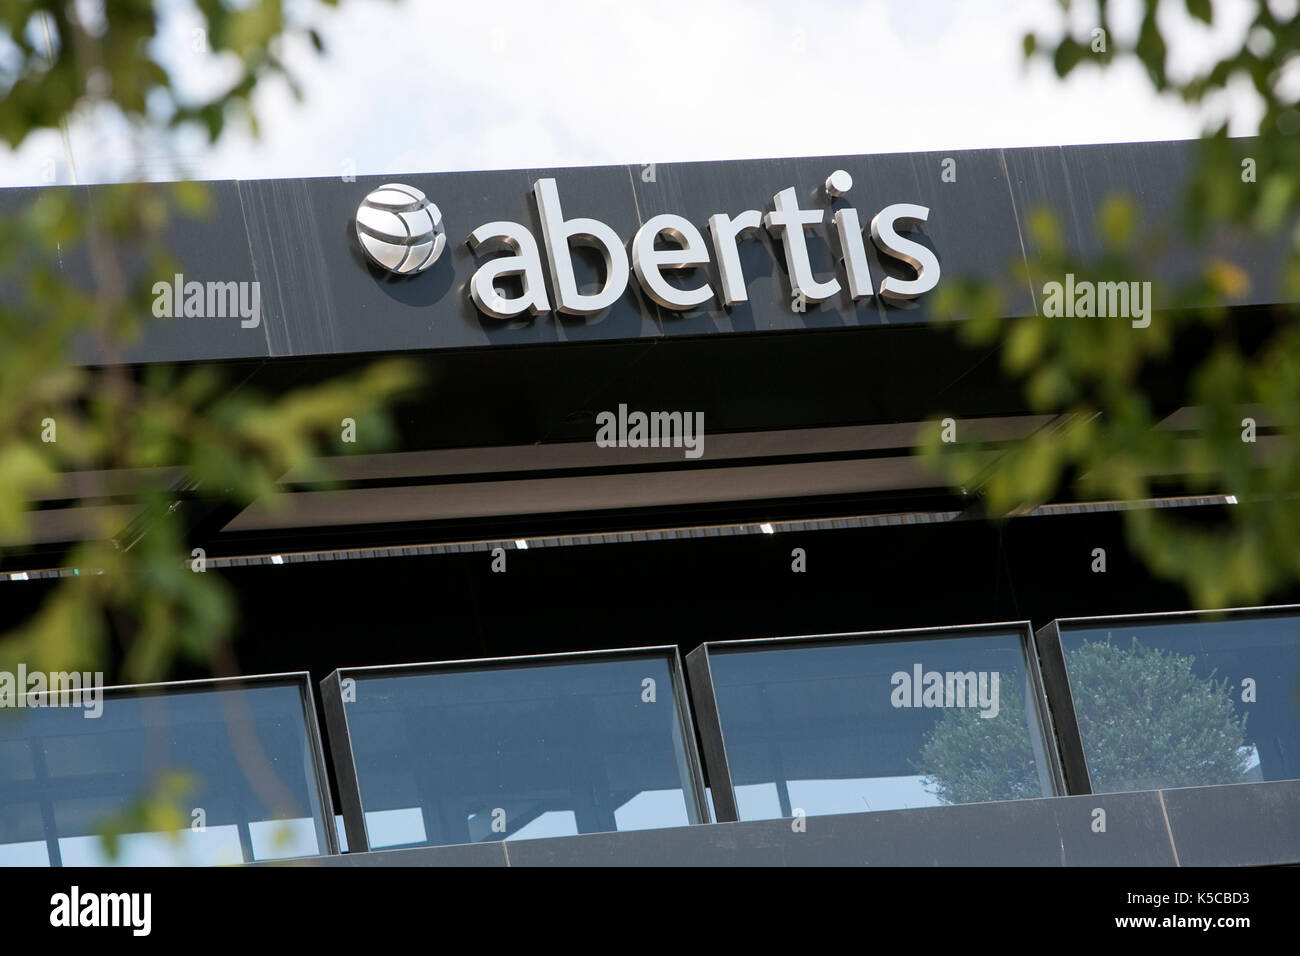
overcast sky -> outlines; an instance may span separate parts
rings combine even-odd
[[[1062,84],[1044,63],[1025,68],[1020,50],[1023,31],[1059,22],[1055,0],[751,0],[699,0],[676,4],[653,0],[497,0],[461,3],[438,0],[344,0],[340,9],[313,14],[328,47],[324,59],[297,43],[285,51],[307,94],[300,104],[277,82],[256,101],[263,135],[255,142],[240,130],[214,149],[198,136],[140,145],[110,118],[83,119],[70,132],[78,181],[171,177],[165,154],[179,155],[189,176],[205,179],[313,176],[866,153],[1191,138],[1199,134],[1206,116],[1152,93],[1138,68],[1088,69]],[[1171,5],[1164,26],[1174,52],[1173,72],[1183,72],[1242,39],[1250,4],[1240,0],[1216,0],[1214,29],[1192,22]],[[199,23],[188,3],[174,0],[158,50],[185,88],[202,91],[228,81],[229,71],[190,51],[191,30]],[[0,183],[14,185],[71,180],[66,151],[57,133],[35,137],[18,153],[0,152]],[[1210,107],[1231,114],[1236,135],[1255,131],[1248,96]],[[1136,30],[1135,3],[1114,2],[1125,30]],[[1295,8],[1295,0],[1275,0],[1279,9]]]

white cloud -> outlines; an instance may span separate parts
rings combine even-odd
[[[319,60],[301,43],[285,51],[308,96],[297,104],[282,84],[271,84],[257,97],[264,138],[255,143],[240,133],[211,150],[197,136],[174,141],[191,174],[203,178],[338,175],[350,160],[358,174],[908,151],[1183,138],[1197,135],[1202,123],[1187,107],[1151,93],[1138,67],[1084,71],[1062,84],[1046,65],[1022,66],[1019,40],[1026,27],[1051,23],[1056,6],[1032,0],[882,0],[785,3],[703,0],[687,5],[560,0],[545,4],[513,0],[468,4],[352,0],[319,16],[329,55]],[[125,131],[111,124],[82,122],[73,128],[74,151],[83,182],[166,171],[147,151],[142,163]],[[187,47],[191,22],[179,16],[168,25],[166,46],[178,78],[190,89],[209,88],[221,71],[202,71]],[[1176,61],[1183,70],[1230,38],[1241,17],[1225,16],[1222,32],[1208,31],[1182,17],[1168,24],[1188,50]],[[0,182],[39,183],[41,163],[59,143],[45,136],[15,156],[0,154]]]

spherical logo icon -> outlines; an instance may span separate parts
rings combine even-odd
[[[385,184],[369,193],[357,209],[355,220],[356,233],[361,246],[370,260],[385,270],[400,275],[412,275],[423,271],[436,261],[446,244],[445,231],[440,210],[419,190],[406,184]]]

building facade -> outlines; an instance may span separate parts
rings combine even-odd
[[[1099,249],[1090,214],[1113,191],[1133,194],[1145,221],[1172,215],[1195,145],[1159,144],[211,184],[213,215],[173,225],[168,239],[181,271],[149,283],[154,322],[121,358],[136,374],[154,364],[207,363],[234,387],[280,392],[398,353],[419,362],[426,385],[397,408],[393,450],[329,457],[334,483],[286,473],[271,499],[235,513],[176,475],[147,476],[177,491],[167,515],[238,595],[237,680],[178,669],[174,684],[104,690],[94,722],[73,708],[30,708],[0,726],[0,864],[111,863],[98,832],[167,771],[191,816],[179,842],[122,823],[118,862],[257,862],[292,859],[329,864],[1259,864],[1300,862],[1300,614],[1293,591],[1263,607],[1208,615],[1142,565],[1123,536],[1126,508],[1173,508],[1210,523],[1232,504],[1231,493],[1125,502],[1061,500],[1008,519],[986,516],[977,489],[952,489],[916,455],[924,428],[1013,443],[1054,423],[1033,413],[987,351],[966,345],[935,300],[943,285],[1000,275],[1032,259],[1029,210],[1055,207],[1080,255]],[[30,614],[54,580],[77,572],[60,558],[90,528],[106,476],[82,472],[49,492],[0,572],[6,627]],[[1295,309],[1276,284],[1277,249],[1244,258],[1251,280],[1230,318],[1245,328]],[[1144,386],[1172,427],[1185,427],[1187,362],[1202,345],[1187,341]],[[1052,276],[1029,275],[1008,301],[1008,316],[1046,310]],[[1161,317],[1149,297],[1125,307],[1135,329]],[[1187,260],[1171,249],[1154,280],[1180,276]],[[4,209],[34,201],[36,189],[0,192]],[[74,250],[61,267],[73,279],[87,267]],[[88,342],[77,361],[105,361]],[[77,192],[93,211],[96,188]]]

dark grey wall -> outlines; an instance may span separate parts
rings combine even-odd
[[[864,227],[884,205],[908,201],[930,207],[930,221],[913,235],[936,251],[942,267],[941,287],[962,277],[1010,277],[1009,267],[1035,251],[1025,222],[1030,209],[1045,202],[1059,211],[1071,247],[1085,253],[1098,248],[1092,217],[1105,196],[1117,191],[1130,193],[1140,205],[1144,230],[1172,224],[1180,185],[1195,158],[1195,143],[1155,143],[656,165],[653,171],[633,166],[371,176],[348,183],[334,178],[213,183],[215,208],[206,222],[178,221],[167,238],[187,280],[261,282],[263,319],[258,328],[241,329],[238,319],[182,318],[153,323],[125,360],[138,362],[229,359],[596,341],[917,323],[934,319],[934,291],[900,307],[874,297],[854,305],[846,292],[803,313],[793,311],[783,254],[766,230],[740,244],[751,301],[727,311],[714,299],[698,310],[675,314],[646,299],[633,277],[619,303],[599,316],[497,320],[479,314],[466,292],[466,282],[480,263],[464,243],[472,229],[491,220],[517,220],[542,239],[531,185],[541,177],[555,177],[566,218],[595,217],[607,223],[628,243],[640,223],[661,212],[681,213],[704,231],[708,215],[768,209],[777,190],[794,186],[804,208],[856,207]],[[432,267],[416,277],[394,278],[368,264],[355,239],[352,217],[361,198],[383,182],[404,182],[422,189],[442,209],[449,247]],[[1275,278],[1281,247],[1249,247],[1219,238],[1217,252],[1235,252],[1253,281],[1241,304],[1282,302]],[[1189,275],[1196,260],[1176,243],[1153,265],[1134,264],[1133,280],[1160,280]],[[842,274],[829,214],[826,223],[808,236],[813,264],[819,275]],[[1010,284],[1012,312],[1032,312],[1047,276],[1033,276],[1033,283]],[[848,195],[831,203],[820,191],[827,174],[840,167],[850,172],[855,183]],[[886,273],[910,277],[910,272],[881,257],[868,239],[866,247],[876,285]],[[39,189],[0,190],[0,213],[33,201]],[[77,250],[61,250],[61,269],[84,277],[87,259]],[[92,211],[103,186],[77,190]],[[580,255],[579,275],[597,279],[600,270]],[[943,160],[955,159],[956,182],[943,181]],[[142,296],[140,315],[149,316],[152,298]],[[80,357],[90,363],[97,353],[87,345]],[[707,275],[716,291],[716,266]],[[151,282],[171,277],[140,275]]]
[[[1300,781],[1279,782],[1040,799],[806,818],[800,831],[788,819],[520,841],[378,851],[294,861],[303,865],[384,866],[1071,866],[1219,866],[1272,865],[1300,862]]]

